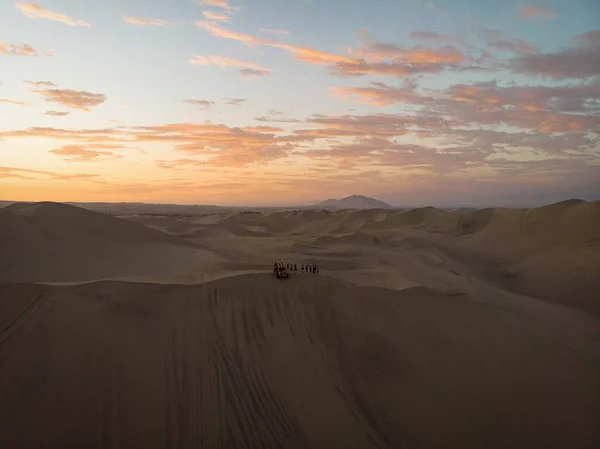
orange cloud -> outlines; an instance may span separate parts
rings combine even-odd
[[[203,11],[202,13],[205,18],[209,20],[224,22],[226,22],[229,20],[229,16],[226,14],[217,13],[210,11]]]
[[[85,162],[101,160],[108,158],[117,158],[121,156],[109,151],[103,151],[87,150],[83,145],[67,145],[60,148],[48,151],[59,156],[64,156],[66,161],[71,162]]]
[[[240,68],[239,73],[244,76],[263,76],[271,74],[269,70],[261,67],[256,63],[237,60],[236,59],[210,55],[208,56],[197,56],[189,61],[190,64],[199,65],[215,65],[222,68],[229,67],[235,67]]]
[[[201,5],[205,5],[223,8],[224,9],[229,9],[233,8],[229,5],[227,0],[200,0],[197,2]]]
[[[418,104],[423,102],[423,98],[415,92],[416,84],[412,81],[408,81],[401,87],[397,88],[389,86],[383,83],[377,82],[371,83],[371,87],[335,87],[331,88],[331,92],[332,96],[344,99],[358,96],[359,102],[378,105],[380,106],[398,103]]]
[[[98,177],[94,174],[61,174],[49,171],[45,171],[22,168],[0,166],[0,178],[10,178],[8,177],[27,179],[40,179],[40,175],[43,179],[64,180],[87,180]]]
[[[15,5],[25,16],[32,18],[40,18],[64,23],[70,26],[81,26],[90,27],[89,23],[82,20],[77,20],[72,18],[67,15],[51,11],[31,2],[20,2]]]
[[[8,44],[0,41],[0,55],[28,56],[38,56],[38,52],[34,48],[27,44],[19,45],[12,44]]]
[[[166,21],[158,19],[146,19],[142,18],[125,16],[123,19],[126,23],[143,26],[156,26],[163,27],[171,25]]]
[[[538,6],[532,5],[523,5],[518,7],[518,13],[520,17],[526,20],[532,20],[538,18],[549,20],[552,20],[556,18],[556,14],[552,11]]]
[[[64,89],[35,89],[30,92],[41,95],[45,101],[54,103],[74,109],[89,111],[91,107],[98,106],[106,101],[106,96],[102,94],[97,94],[83,91]]]
[[[196,25],[209,31],[213,36],[240,41],[250,46],[266,46],[283,50],[290,52],[297,59],[310,64],[325,65],[336,63],[358,63],[356,59],[321,51],[307,47],[301,47],[285,44],[268,39],[266,39],[255,36],[229,31],[219,27],[217,25],[205,22],[197,21]]]
[[[15,100],[0,98],[0,103],[10,104],[20,106],[31,106],[31,104],[29,103],[24,102]]]

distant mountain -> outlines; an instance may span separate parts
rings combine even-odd
[[[340,199],[328,199],[316,205],[317,207],[329,209],[372,209],[376,208],[389,209],[393,207],[384,202],[373,198],[360,195],[353,195]]]

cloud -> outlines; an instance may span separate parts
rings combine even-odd
[[[556,14],[552,11],[538,6],[532,5],[521,5],[518,9],[518,15],[523,19],[528,20],[532,20],[538,18],[548,20],[552,20],[556,18]]]
[[[12,44],[8,44],[0,41],[0,55],[26,56],[38,56],[38,52],[34,48],[27,44],[19,45]]]
[[[198,4],[200,5],[204,5],[216,7],[221,8],[227,10],[232,10],[233,8],[234,7],[230,6],[227,0],[198,0]]]
[[[20,2],[15,5],[25,16],[32,18],[40,18],[60,22],[72,26],[82,26],[89,27],[90,24],[82,20],[77,20],[72,18],[67,15],[51,11],[31,2]]]
[[[200,108],[205,110],[210,108],[211,106],[215,104],[215,102],[214,101],[202,100],[192,99],[188,99],[183,101],[186,103],[191,104],[201,107]]]
[[[203,11],[202,13],[205,18],[209,20],[217,21],[222,22],[228,22],[229,18],[230,17],[226,14],[218,13],[210,11]]]
[[[49,171],[46,171],[30,169],[13,167],[0,166],[0,178],[6,178],[37,179],[41,179],[64,180],[88,180],[98,177],[94,174],[61,174]]]
[[[106,96],[102,94],[98,94],[85,91],[62,89],[35,89],[30,92],[41,95],[45,101],[54,103],[74,109],[89,111],[91,107],[98,106],[106,101]]]
[[[156,26],[163,27],[171,25],[166,21],[158,19],[147,19],[135,17],[126,16],[122,18],[126,23],[143,26]]]
[[[258,77],[265,76],[270,74],[270,71],[265,69],[240,69],[239,72],[242,76],[249,77]]]
[[[357,63],[356,59],[321,51],[307,47],[300,47],[282,43],[268,39],[250,35],[228,31],[214,24],[200,21],[196,21],[195,24],[211,33],[213,36],[240,41],[250,46],[264,46],[281,49],[290,52],[297,59],[307,63],[321,65],[326,65],[334,63]]]
[[[197,56],[189,61],[190,64],[197,65],[214,65],[222,68],[229,67],[246,68],[258,70],[266,70],[261,67],[257,64],[252,62],[243,61],[231,58],[230,58],[211,55],[207,56]]]
[[[25,83],[38,87],[42,86],[49,87],[56,87],[56,84],[52,83],[54,82],[46,81],[27,81],[26,79]]]
[[[416,91],[416,81],[407,79],[401,87],[392,87],[386,84],[379,82],[373,82],[370,87],[332,87],[331,92],[332,96],[344,99],[358,97],[359,102],[378,105],[380,106],[398,103],[418,104],[423,102],[423,98]]]
[[[432,42],[438,42],[453,43],[458,41],[458,36],[454,35],[447,34],[443,34],[433,31],[429,31],[417,30],[412,32],[408,35],[412,40]]]
[[[238,98],[228,98],[226,97],[224,98],[226,106],[227,105],[239,106],[241,105],[247,101],[246,99]]]
[[[290,31],[281,29],[273,29],[267,28],[263,28],[258,31],[260,32],[276,35],[289,35],[291,34]]]
[[[575,36],[571,46],[567,48],[554,53],[538,53],[517,57],[507,63],[506,67],[514,72],[519,73],[556,79],[567,79],[588,78],[600,75],[600,29]]]
[[[53,116],[65,116],[69,115],[69,112],[65,111],[57,111],[49,110],[43,113],[44,115]]]
[[[485,68],[476,64],[457,48],[452,46],[447,46],[440,48],[429,48],[421,46],[417,46],[406,48],[397,45],[377,42],[369,36],[367,32],[362,32],[363,43],[362,47],[355,50],[349,49],[352,57],[330,53],[307,47],[296,46],[256,36],[229,31],[212,23],[198,21],[194,23],[217,37],[239,41],[250,47],[261,46],[275,48],[289,52],[296,59],[309,64],[329,66],[331,74],[342,77],[355,77],[367,75],[406,76],[418,74],[439,73],[445,70],[484,70]]]
[[[186,159],[179,159],[175,160],[170,160],[172,161],[164,160],[155,160],[156,165],[161,168],[168,169],[176,169],[183,166],[202,166],[206,165],[206,162],[202,160]]]
[[[8,99],[0,98],[0,103],[10,104],[20,106],[31,106],[31,104],[29,103],[23,102],[21,101]]]
[[[71,162],[85,162],[101,160],[108,158],[122,157],[110,151],[101,151],[89,150],[81,145],[66,145],[57,149],[51,150],[49,152],[59,156],[63,156],[66,161]]]

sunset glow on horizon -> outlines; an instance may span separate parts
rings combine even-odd
[[[458,205],[545,202],[576,197],[600,199],[600,4],[597,0],[508,2],[457,0],[181,0],[133,1],[41,0],[33,2],[5,1],[0,6],[0,199],[19,201],[84,201],[243,205],[311,204],[328,198],[359,194],[374,196],[395,205]]]

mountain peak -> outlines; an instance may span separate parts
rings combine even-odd
[[[388,209],[392,208],[389,204],[371,197],[356,194],[340,199],[330,198],[316,205],[323,208],[342,209],[364,209],[379,208]]]

